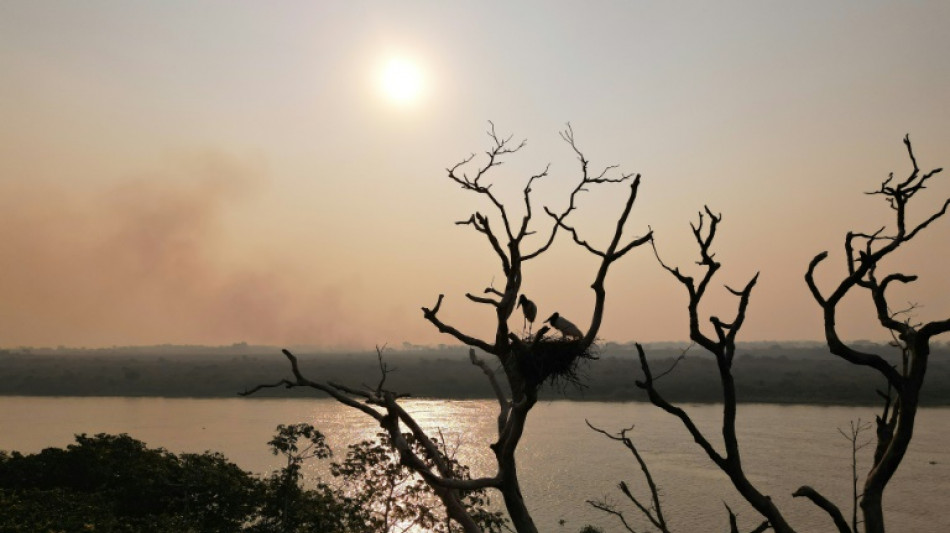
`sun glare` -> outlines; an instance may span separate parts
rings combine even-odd
[[[393,58],[386,63],[381,76],[381,88],[386,97],[399,104],[407,104],[412,103],[419,99],[422,91],[422,73],[415,63],[404,58]]]

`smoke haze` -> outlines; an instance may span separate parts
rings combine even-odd
[[[209,153],[177,157],[164,168],[143,173],[97,191],[76,187],[49,187],[21,182],[1,183],[5,223],[0,228],[0,272],[0,293],[4,296],[0,334],[5,344],[36,344],[99,345],[105,329],[111,332],[112,343],[212,343],[249,338],[266,342],[283,343],[322,339],[331,346],[367,343],[351,325],[339,288],[317,285],[289,263],[266,257],[247,258],[221,247],[235,239],[222,220],[266,185],[258,168],[222,154]]]

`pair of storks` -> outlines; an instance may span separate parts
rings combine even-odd
[[[563,337],[580,339],[584,336],[577,326],[565,318],[560,315],[556,312],[544,322],[549,324],[561,333]],[[526,297],[523,293],[519,297],[517,306],[522,308],[525,319],[525,326],[527,330],[528,323],[533,323],[537,317],[537,305]]]

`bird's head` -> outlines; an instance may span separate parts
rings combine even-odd
[[[559,313],[555,312],[546,320],[545,319],[545,323],[552,323],[558,319],[559,317]]]
[[[519,306],[519,307],[523,305],[526,299],[527,298],[523,295],[525,294],[521,294],[518,299],[517,306]]]

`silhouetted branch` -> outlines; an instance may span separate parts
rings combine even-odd
[[[481,368],[488,379],[499,403],[500,412],[497,418],[498,432],[500,436],[503,431],[511,408],[511,405],[497,379],[493,370],[481,359],[477,357],[474,349],[470,348],[469,352],[470,360],[473,364]]]
[[[470,293],[466,293],[465,296],[474,302],[479,303],[492,305],[496,307],[500,306],[500,301],[490,298],[477,296]]]
[[[654,383],[660,379],[673,372],[680,362],[685,359],[687,353],[696,343],[692,343],[681,352],[679,356],[677,356],[668,368],[664,371],[652,378],[652,380]]]
[[[406,442],[400,430],[398,437],[392,433],[400,428],[390,420],[397,419],[403,423],[420,443],[437,468],[439,475],[433,474],[421,459],[413,453],[404,453],[403,449],[412,451],[407,441],[404,447],[400,446],[400,460],[419,474],[430,483],[451,489],[472,490],[498,486],[499,476],[474,479],[458,479],[453,477],[454,473],[445,457],[439,451],[438,447],[412,416],[407,413],[395,400],[392,395],[386,395],[385,402],[389,418],[386,422],[391,438],[397,439],[401,442]]]
[[[474,159],[474,154],[451,167],[447,169],[448,177],[467,190],[471,190],[487,197],[497,209],[502,219],[507,236],[511,240],[515,239],[504,204],[491,192],[491,185],[484,185],[479,182],[491,168],[502,165],[501,156],[517,152],[527,144],[523,139],[516,147],[511,146],[512,135],[502,139],[496,134],[494,124],[489,120],[490,127],[488,134],[492,141],[492,145],[485,154],[488,159],[486,164],[477,168],[473,178],[466,173],[458,173],[459,169]]]
[[[618,485],[621,491],[657,529],[664,533],[669,533],[663,513],[659,497],[659,490],[654,481],[649,469],[632,440],[626,434],[634,428],[632,427],[621,430],[618,434],[614,435],[592,425],[586,418],[585,423],[593,430],[612,440],[620,442],[633,454],[644,476],[650,491],[652,503],[652,510],[640,502],[631,492],[625,482],[621,481]],[[630,531],[630,528],[619,512],[606,510],[606,503],[601,507],[588,500],[589,504],[597,508],[618,516]]]
[[[730,526],[730,533],[739,533],[737,517],[730,507],[724,502],[723,502],[728,514]],[[753,529],[750,533],[761,533],[767,530],[771,527],[769,522],[766,520]]]
[[[245,389],[245,391],[237,393],[240,396],[248,396],[252,395],[260,390],[268,388],[274,388],[281,387],[288,388],[292,388],[296,385],[291,381],[284,379],[282,379],[277,382],[272,384],[259,384],[249,389]]]
[[[485,295],[486,294],[494,294],[498,296],[503,297],[504,295],[503,293],[492,287],[489,287],[484,290]]]
[[[341,403],[359,410],[379,421],[383,418],[383,414],[364,403],[351,398],[348,394],[365,398],[368,396],[364,391],[346,390],[337,385],[314,382],[304,377],[300,371],[297,358],[287,349],[281,351],[290,362],[294,380],[282,380],[276,384],[268,385],[259,385],[242,394],[242,396],[247,396],[265,388],[282,385],[287,388],[302,387],[308,387],[325,392]]]
[[[637,531],[631,526],[622,512],[617,510],[615,506],[609,503],[606,498],[602,501],[592,500],[585,500],[589,505],[601,511],[615,516],[619,519],[626,530],[631,533],[637,533]]]
[[[654,243],[654,253],[661,267],[671,274],[687,290],[690,339],[701,346],[715,357],[723,399],[723,414],[721,431],[725,455],[717,451],[684,410],[673,405],[664,398],[655,387],[655,380],[642,347],[638,343],[637,348],[644,379],[636,384],[646,391],[651,402],[665,411],[679,418],[690,434],[711,460],[728,476],[737,490],[767,521],[777,533],[789,533],[793,531],[771,499],[759,491],[750,481],[743,470],[736,430],[736,410],[737,402],[735,381],[731,370],[736,348],[736,339],[745,319],[752,291],[758,279],[758,273],[753,276],[740,291],[727,286],[726,290],[739,298],[735,317],[729,322],[714,316],[708,318],[715,332],[714,338],[705,335],[700,328],[699,306],[712,279],[721,266],[711,248],[723,217],[713,212],[708,206],[704,206],[704,211],[699,213],[698,222],[690,224],[691,231],[699,250],[699,260],[695,263],[703,270],[698,282],[677,267],[672,267],[663,262]]]
[[[852,459],[851,457],[852,473],[852,520],[851,527],[854,532],[858,531],[858,521],[857,514],[860,495],[858,491],[857,452],[870,444],[870,440],[859,444],[858,441],[861,432],[871,428],[871,424],[867,423],[862,423],[859,417],[856,423],[853,419],[850,423],[850,433],[845,433],[839,426],[838,430],[841,435],[850,441],[851,445]]]
[[[638,173],[630,185],[630,190],[622,211],[617,221],[614,233],[608,246],[601,257],[601,262],[595,279],[591,286],[595,293],[595,300],[591,323],[583,339],[583,346],[590,346],[595,342],[602,322],[606,298],[606,293],[604,285],[610,266],[634,248],[638,247],[648,242],[653,242],[652,230],[642,237],[635,238],[625,245],[620,244],[623,237],[623,230],[633,206],[637,198],[640,182],[640,177]]]
[[[809,264],[804,278],[816,301],[822,309],[826,341],[833,354],[853,364],[874,368],[887,380],[888,392],[880,394],[885,399],[884,414],[877,418],[877,443],[872,466],[865,481],[860,504],[864,515],[864,527],[867,533],[884,533],[884,520],[882,503],[884,489],[901,463],[911,440],[933,336],[950,330],[950,319],[921,324],[898,320],[887,301],[886,290],[892,282],[909,283],[915,281],[915,276],[897,273],[886,275],[879,283],[876,270],[881,261],[946,213],[950,204],[950,199],[945,200],[940,208],[915,225],[907,225],[907,209],[909,202],[917,193],[926,188],[925,183],[942,171],[940,167],[921,175],[909,138],[905,135],[904,142],[913,167],[906,179],[897,182],[892,172],[878,189],[867,194],[883,196],[894,213],[894,231],[888,236],[883,228],[871,233],[849,232],[844,242],[847,274],[827,296],[817,286],[814,276],[817,267],[827,256],[827,251],[816,255]],[[894,339],[894,345],[902,350],[902,364],[899,370],[881,356],[860,351],[842,342],[836,328],[838,303],[856,287],[869,291],[879,324],[890,332]]]
[[[424,318],[434,324],[439,331],[443,333],[448,333],[460,341],[470,346],[475,346],[489,353],[496,353],[497,351],[493,346],[486,342],[463,333],[457,329],[442,322],[437,316],[444,298],[444,294],[440,294],[436,304],[432,309],[422,307]]]
[[[398,403],[398,399],[405,396],[383,389],[387,374],[392,371],[383,360],[383,348],[377,347],[377,355],[381,376],[377,389],[359,390],[342,384],[331,382],[323,383],[310,380],[302,375],[297,358],[288,350],[282,351],[290,362],[294,380],[285,379],[275,384],[259,385],[241,394],[246,396],[264,388],[276,386],[294,387],[304,386],[323,391],[341,403],[359,410],[375,419],[388,434],[394,448],[399,454],[401,463],[422,477],[444,504],[448,515],[468,533],[480,533],[481,531],[461,502],[461,491],[475,490],[498,486],[500,477],[472,479],[459,479],[437,446],[411,416]],[[400,424],[405,424],[424,449],[427,456],[436,468],[434,473],[424,459],[418,456],[403,434]],[[374,405],[385,410],[375,410]],[[364,399],[359,402],[355,397]]]
[[[688,415],[684,411],[665,400],[654,385],[655,381],[644,351],[641,344],[636,343],[638,356],[644,376],[644,380],[635,382],[637,386],[646,391],[651,402],[665,411],[679,418],[695,441],[719,468],[725,470],[727,460],[716,451]]]
[[[826,340],[832,354],[836,355],[855,365],[872,367],[886,377],[891,386],[898,388],[902,387],[900,375],[884,358],[876,354],[861,351],[845,344],[840,338],[835,327],[836,319],[837,305],[851,287],[857,284],[857,280],[864,276],[865,271],[852,273],[829,298],[824,297],[814,280],[814,273],[817,267],[827,256],[827,252],[822,252],[814,257],[810,263],[805,276],[806,283],[817,301],[824,311],[825,321],[824,325]]]
[[[587,505],[611,515],[616,516],[625,529],[631,533],[637,533],[637,530],[632,527],[621,511],[618,511],[616,507],[605,499],[600,501],[594,500],[587,500]]]
[[[388,374],[396,369],[389,369],[383,358],[383,351],[385,348],[385,344],[382,348],[377,345],[376,348],[378,362],[381,376],[376,388],[375,391],[377,395],[381,395],[384,391],[383,386]]]
[[[506,275],[510,272],[511,266],[511,260],[502,247],[497,237],[491,229],[490,219],[477,211],[468,219],[464,221],[458,221],[455,225],[470,225],[478,231],[486,236],[489,242],[502,264],[503,271]]]
[[[545,212],[553,219],[553,225],[548,239],[534,252],[524,254],[523,258],[526,261],[534,258],[546,251],[552,244],[560,227],[572,232],[573,240],[595,255],[603,255],[591,246],[583,241],[573,229],[566,225],[564,221],[577,207],[577,198],[580,193],[588,191],[587,186],[596,184],[613,183],[619,183],[627,180],[633,175],[623,174],[616,178],[608,178],[607,174],[617,168],[616,164],[605,167],[601,173],[596,176],[590,176],[588,168],[589,162],[576,144],[572,127],[568,124],[566,130],[561,132],[560,135],[576,154],[581,164],[581,180],[570,193],[567,207],[562,212],[556,213],[548,207],[544,208]]]
[[[838,508],[829,500],[823,496],[810,486],[802,486],[793,493],[793,497],[804,497],[808,499],[831,516],[839,533],[852,533],[852,530]]]
[[[586,241],[580,238],[576,229],[562,221],[557,221],[557,224],[570,233],[574,242],[584,248],[592,254],[600,257],[604,257],[605,253],[594,248]],[[554,216],[556,221],[558,217],[549,211],[547,211],[549,215]]]
[[[542,172],[530,177],[523,190],[523,195],[525,207],[525,214],[522,219],[522,223],[514,240],[520,240],[524,237],[533,233],[528,231],[528,227],[532,217],[532,205],[530,200],[531,186],[533,182],[547,176],[551,165],[549,163]]]

